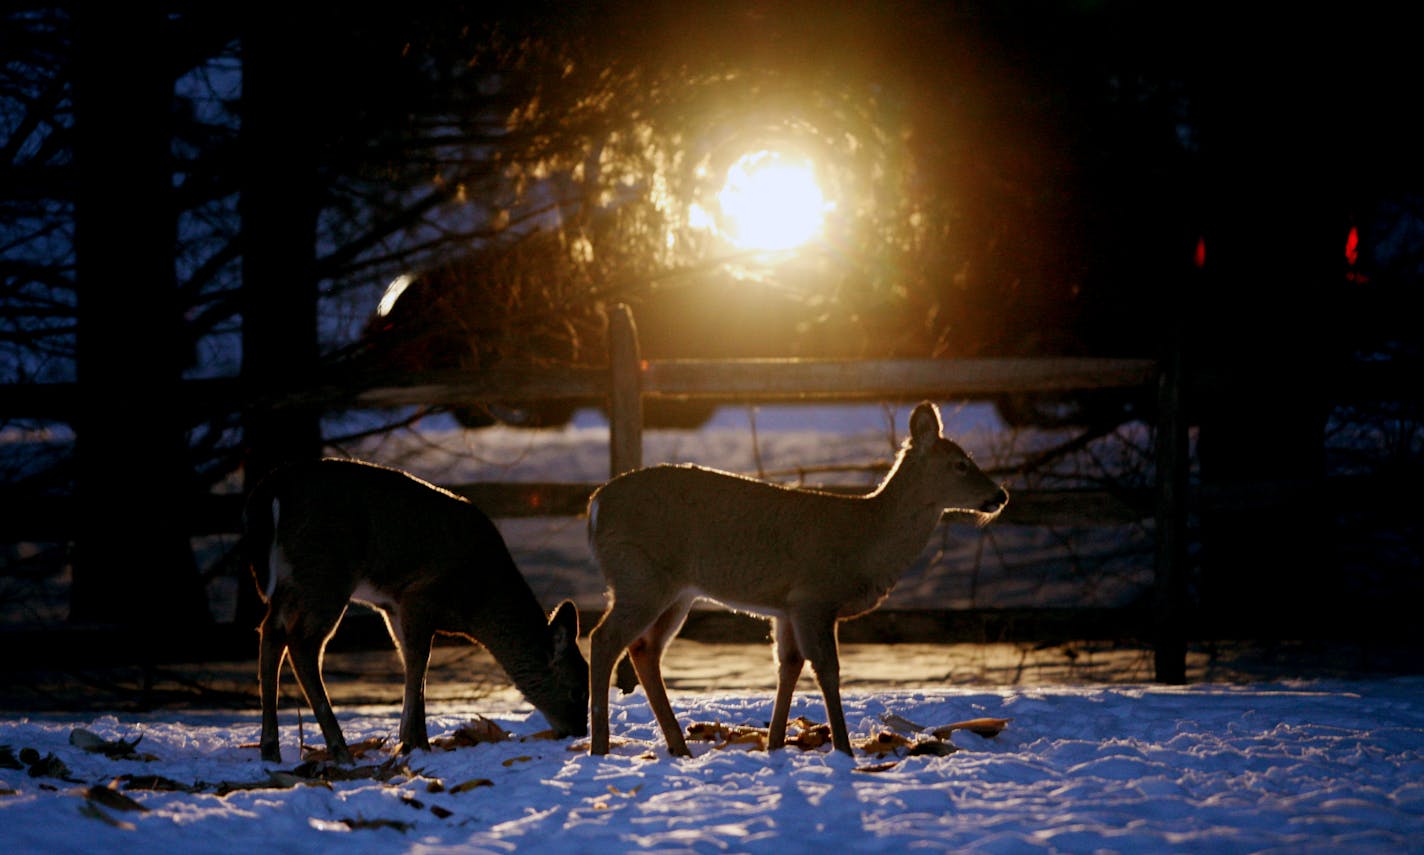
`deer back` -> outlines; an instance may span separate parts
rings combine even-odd
[[[271,575],[270,552],[278,552],[292,579],[280,581],[312,594],[347,598],[360,587],[395,599],[418,592],[427,599],[442,598],[449,609],[462,612],[474,603],[534,601],[494,522],[471,503],[450,492],[404,472],[360,461],[331,458],[294,464],[279,470],[253,493],[248,506],[248,536],[254,540],[254,566]],[[278,580],[259,578],[259,585],[269,593]]]

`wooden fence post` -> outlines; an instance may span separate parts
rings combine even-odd
[[[1154,649],[1155,679],[1162,683],[1180,684],[1186,682],[1187,547],[1186,504],[1189,477],[1187,423],[1182,400],[1184,377],[1182,337],[1178,329],[1169,343],[1158,383],[1158,417],[1155,454],[1156,474],[1156,494],[1155,523],[1157,544],[1155,568]]]
[[[609,357],[610,379],[609,393],[610,447],[610,478],[642,467],[642,427],[641,358],[636,329],[631,310],[626,304],[618,303],[611,311],[609,319]]]

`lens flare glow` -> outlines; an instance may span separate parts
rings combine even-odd
[[[393,310],[396,303],[410,284],[414,281],[414,277],[409,274],[403,274],[398,276],[389,284],[379,302],[375,313],[381,317],[385,317]]]
[[[785,157],[775,152],[759,151],[742,157],[729,168],[725,184],[717,196],[727,239],[740,249],[776,251],[793,249],[813,239],[820,231],[830,205],[824,197],[809,163]]]

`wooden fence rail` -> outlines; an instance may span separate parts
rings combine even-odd
[[[248,407],[392,407],[416,405],[466,405],[472,401],[531,402],[556,399],[606,404],[610,415],[610,476],[642,466],[642,402],[649,397],[727,402],[982,400],[1000,395],[1104,389],[1148,388],[1165,383],[1159,399],[1167,403],[1180,397],[1181,372],[1163,373],[1155,361],[1139,359],[1064,358],[949,359],[869,361],[833,360],[642,360],[632,313],[621,305],[610,316],[609,367],[506,367],[482,373],[431,372],[356,391],[340,386],[309,388],[293,393],[254,395],[235,380],[192,381],[185,386],[188,407],[231,411],[236,400]],[[1106,525],[1155,517],[1158,531],[1179,532],[1187,509],[1181,498],[1185,472],[1158,472],[1158,489],[1130,491],[1079,490],[1017,491],[1000,520],[1008,525]],[[497,517],[581,515],[596,484],[500,482],[449,486]],[[1158,550],[1156,614],[1168,631],[1156,640],[1158,679],[1177,681],[1185,670],[1180,557],[1176,548]],[[67,539],[67,498],[0,500],[0,536],[40,541]],[[17,395],[7,395],[6,414],[60,418],[71,409],[77,390],[71,383],[17,387]],[[237,532],[242,498],[228,494],[193,503],[189,529],[196,535]],[[1176,442],[1185,434],[1180,407],[1161,408],[1176,423],[1158,427],[1157,436]],[[1175,468],[1187,465],[1175,452],[1158,457]]]

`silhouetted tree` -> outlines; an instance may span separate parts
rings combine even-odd
[[[86,3],[74,13],[74,119],[77,378],[82,388],[76,420],[76,542],[72,621],[130,623],[153,628],[204,622],[209,616],[188,540],[191,485],[178,382],[186,362],[182,310],[175,285],[174,261],[177,226],[170,157],[174,81],[163,14],[158,11]]]

